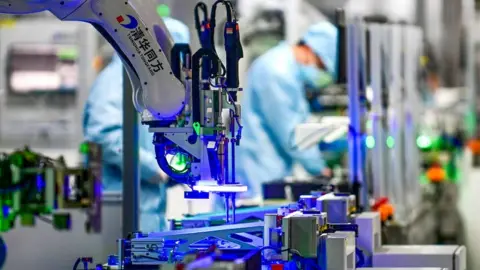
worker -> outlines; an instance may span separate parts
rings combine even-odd
[[[237,155],[237,181],[248,186],[249,191],[240,195],[240,199],[246,199],[250,200],[261,199],[262,193],[262,184],[269,181],[279,180],[291,175],[295,164],[301,164],[309,174],[318,176],[323,174],[328,176],[332,173],[325,165],[318,147],[313,147],[302,151],[295,149],[293,143],[295,126],[305,123],[310,116],[310,112],[305,89],[322,89],[333,83],[336,73],[337,29],[331,24],[327,22],[320,22],[310,27],[299,43],[294,45],[282,43],[271,49],[254,61],[248,72],[248,79],[242,102],[242,117],[243,131],[241,143]]]
[[[86,140],[97,143],[102,147],[103,163],[103,185],[104,191],[121,191],[122,187],[121,181],[122,177],[123,133],[122,129],[123,125],[123,66],[119,55],[114,55],[112,61],[99,75],[90,93],[85,107],[83,127]],[[140,231],[145,232],[162,231],[166,226],[165,214],[166,208],[166,184],[168,177],[160,169],[157,163],[153,143],[153,135],[148,131],[148,127],[141,125],[139,129],[139,159],[140,181]],[[163,19],[166,26],[176,43],[189,43],[189,28],[181,22],[168,17]]]

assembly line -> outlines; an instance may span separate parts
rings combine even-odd
[[[471,24],[463,22],[465,40],[458,54],[441,55],[424,20],[414,24],[383,12],[359,13],[351,1],[339,1],[334,8],[300,0],[257,3],[250,6],[244,1],[191,1],[180,7],[194,23],[186,23],[161,0],[112,0],[39,1],[0,1],[0,14],[26,16],[46,13],[54,24],[92,25],[72,42],[84,44],[97,34],[96,50],[102,52],[108,47],[111,53],[89,67],[94,55],[84,48],[80,57],[57,35],[43,46],[23,31],[0,27],[0,57],[2,37],[24,34],[29,45],[12,43],[5,63],[8,104],[31,104],[24,100],[63,100],[69,109],[75,99],[83,108],[73,123],[78,126],[71,137],[77,162],[68,162],[64,154],[57,158],[35,146],[41,138],[53,146],[57,140],[49,127],[39,129],[38,134],[48,134],[22,144],[4,143],[0,120],[0,146],[9,149],[2,152],[0,172],[0,269],[66,269],[185,269],[265,269],[342,270],[365,269],[458,270],[475,269],[477,263],[473,229],[459,204],[462,189],[474,180],[480,149],[477,130],[476,75]],[[58,76],[41,69],[48,63],[75,74]],[[464,11],[461,18],[467,21],[471,2],[455,5]],[[459,65],[456,78],[441,64]],[[422,13],[426,7],[418,3],[412,10]],[[30,19],[32,26],[45,19]],[[182,203],[188,204],[188,211],[181,210]]]

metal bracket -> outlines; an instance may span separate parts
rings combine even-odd
[[[264,222],[256,222],[254,223],[240,224],[211,227],[189,229],[159,233],[150,233],[146,238],[137,238],[131,240],[131,263],[138,265],[158,265],[167,263],[172,254],[177,253],[184,254],[196,249],[202,249],[202,247],[195,248],[190,246],[200,241],[213,238],[234,244],[235,248],[225,248],[228,249],[235,249],[244,250],[260,248],[263,244],[263,240],[259,237],[251,233],[263,232]],[[173,242],[174,246],[167,244]]]

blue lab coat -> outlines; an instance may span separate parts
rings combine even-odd
[[[239,196],[241,198],[255,198],[262,195],[262,184],[269,181],[282,179],[292,174],[293,165],[299,162],[310,174],[319,175],[325,167],[321,154],[317,146],[301,151],[294,148],[294,130],[297,125],[305,123],[310,114],[310,109],[305,95],[304,78],[301,72],[301,67],[295,59],[291,46],[286,43],[282,43],[257,59],[249,70],[247,85],[243,95],[242,104],[242,118],[243,130],[242,139],[237,151],[237,180],[248,186],[249,191]]]

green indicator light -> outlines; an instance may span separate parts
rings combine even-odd
[[[11,157],[11,161],[15,166],[20,167],[23,165],[23,159],[21,155],[19,154],[15,154]]]
[[[190,162],[189,161],[188,157],[183,153],[176,153],[172,158],[170,162],[169,163],[170,167],[176,172],[180,173],[184,173],[188,170]]]
[[[170,15],[170,9],[167,5],[163,4],[159,5],[158,5],[156,9],[157,13],[160,17],[169,17]]]
[[[76,60],[78,56],[78,52],[77,49],[73,48],[62,48],[64,49],[60,49],[57,54],[57,57],[62,60]]]
[[[428,136],[422,135],[418,137],[416,143],[417,141],[417,146],[422,149],[428,148],[432,145],[432,141],[431,140]]]
[[[395,144],[395,140],[394,139],[392,136],[388,136],[387,140],[386,141],[387,147],[389,148],[393,148]]]
[[[0,230],[1,232],[5,232],[9,231],[10,227],[8,223],[8,220],[4,220],[0,219]]]
[[[197,135],[200,135],[200,123],[196,122],[193,124],[193,126],[194,130]]]
[[[366,147],[370,149],[374,148],[375,144],[375,140],[373,136],[367,136],[366,141]]]
[[[83,154],[87,154],[89,151],[89,147],[87,143],[82,143],[80,146],[80,152]]]

